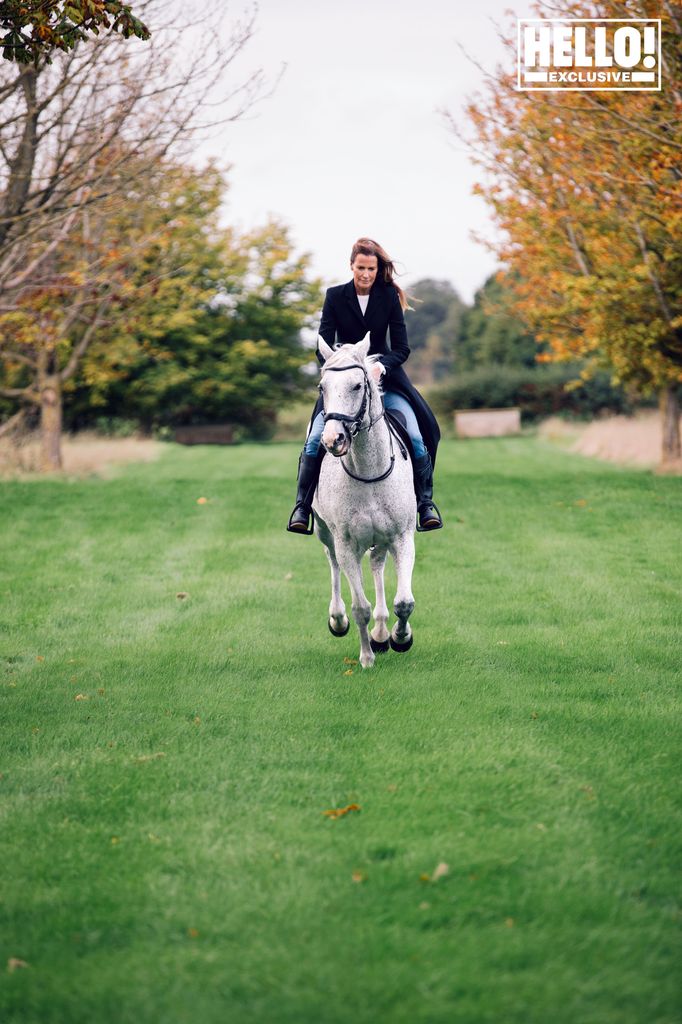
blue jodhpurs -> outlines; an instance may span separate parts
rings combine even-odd
[[[416,460],[423,457],[427,452],[414,412],[408,401],[401,395],[394,392],[388,391],[383,394],[384,408],[394,410],[403,414]],[[318,454],[321,437],[324,427],[324,416],[321,411],[315,418],[305,443],[304,450],[307,455],[314,456]]]

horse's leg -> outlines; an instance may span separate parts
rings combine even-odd
[[[332,592],[329,608],[329,630],[336,636],[345,636],[349,629],[349,623],[341,593],[341,581],[340,568],[332,545],[325,545],[325,551],[330,565]]]
[[[394,604],[394,610],[397,620],[393,627],[391,634],[391,645],[394,650],[405,651],[411,647],[413,641],[411,629],[408,620],[414,609],[414,598],[412,592],[412,574],[415,558],[414,537],[412,532],[407,532],[398,538],[390,550],[395,560],[397,576],[397,586]]]
[[[351,549],[338,550],[337,557],[340,565],[349,583],[352,597],[352,614],[359,631],[361,644],[359,659],[363,668],[371,667],[374,663],[375,657],[371,647],[368,628],[371,612],[371,606],[364,593],[361,560],[361,556]]]
[[[386,549],[372,548],[370,552],[370,563],[373,575],[376,599],[376,603],[373,610],[374,626],[370,634],[370,642],[375,652],[383,652],[389,649],[389,633],[387,627],[389,612],[385,595],[384,571],[387,554]]]

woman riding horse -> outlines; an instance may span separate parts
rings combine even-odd
[[[370,333],[370,354],[377,354],[383,375],[383,396],[385,409],[402,414],[413,451],[414,483],[417,501],[418,531],[438,530],[443,524],[437,508],[432,502],[433,472],[440,433],[436,419],[426,402],[410,382],[402,366],[410,354],[403,312],[408,306],[406,296],[394,279],[394,265],[387,253],[378,243],[368,238],[361,238],[353,245],[350,261],[353,279],[347,283],[327,289],[319,332],[328,345],[357,343]],[[322,403],[319,399],[313,412],[307,439],[299,461],[297,499],[287,529],[292,532],[310,533],[311,504],[325,451],[320,442],[324,426]],[[318,349],[316,354],[321,365],[325,362]]]

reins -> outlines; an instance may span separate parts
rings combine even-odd
[[[386,422],[389,432],[390,454],[390,461],[388,469],[381,475],[371,478],[363,478],[350,471],[340,457],[341,466],[347,475],[358,482],[371,483],[383,481],[392,474],[395,464],[395,456],[393,440],[394,435],[398,442],[403,459],[407,459],[407,451],[401,439],[386,416],[383,407],[381,414],[373,419],[371,407],[372,393],[367,372],[364,366],[357,364],[323,367],[322,372],[340,372],[358,369],[363,372],[365,384],[363,397],[360,408],[355,416],[342,413],[324,412],[324,424],[331,420],[341,422],[351,442],[353,438],[363,431],[369,432],[373,426],[383,418]],[[369,424],[361,425],[367,409],[369,413]]]

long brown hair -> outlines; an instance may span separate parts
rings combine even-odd
[[[385,284],[392,286],[397,290],[402,310],[410,308],[406,294],[393,278],[396,273],[394,262],[380,244],[367,237],[361,237],[354,244],[351,252],[350,263],[353,264],[357,255],[376,256],[378,265],[378,275]]]

